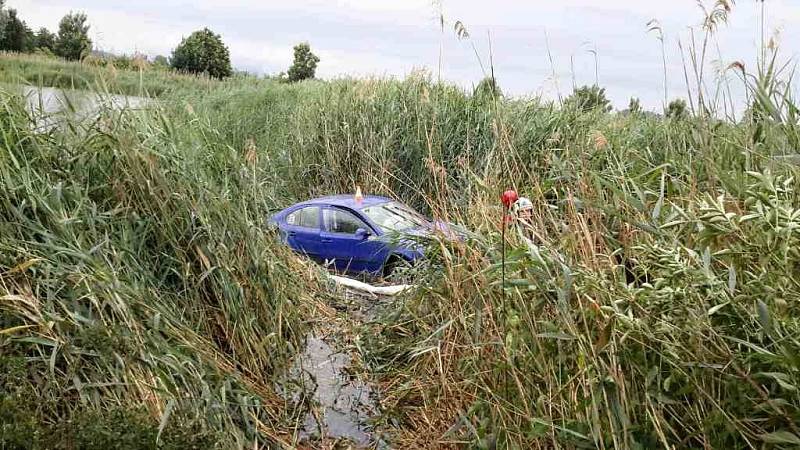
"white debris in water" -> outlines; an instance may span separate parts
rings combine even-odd
[[[332,280],[338,284],[343,286],[376,295],[394,296],[413,288],[415,287],[412,285],[405,284],[389,286],[375,286],[350,278],[333,275],[328,275]]]

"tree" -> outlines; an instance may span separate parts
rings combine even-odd
[[[33,49],[34,39],[32,32],[24,21],[20,20],[15,9],[8,9],[5,14],[3,37],[0,43],[0,49],[7,51],[20,52],[29,52]]]
[[[503,96],[502,90],[497,83],[495,77],[487,76],[476,86],[473,92],[473,96],[479,97],[488,96],[493,96],[493,98],[499,98]]]
[[[635,97],[632,97],[629,102],[629,106],[628,109],[630,114],[639,114],[642,112],[642,108],[639,99]]]
[[[172,51],[171,66],[177,70],[197,74],[206,74],[211,77],[222,79],[232,74],[229,51],[222,41],[221,37],[205,27],[203,30],[195,31],[187,38],[182,39],[181,43]]]
[[[565,100],[565,106],[575,108],[580,111],[585,112],[599,110],[603,112],[607,112],[611,111],[612,107],[609,100],[605,97],[605,89],[593,84],[592,86],[584,86],[574,89],[573,94]]]
[[[51,52],[55,52],[56,46],[56,36],[48,30],[43,27],[36,32],[34,40],[34,47],[36,48],[49,50]]]
[[[162,55],[158,55],[154,57],[153,63],[154,65],[160,67],[168,67],[170,64],[169,60],[166,56]]]
[[[56,41],[55,51],[57,55],[69,60],[79,60],[91,51],[92,42],[88,35],[88,32],[90,27],[87,23],[87,16],[83,13],[76,13],[70,12],[60,20],[58,34]]]
[[[0,0],[0,43],[5,39],[5,30],[8,19],[8,12],[5,8],[5,0]]]
[[[31,28],[23,21],[22,24],[23,33],[22,46],[22,51],[28,53],[32,52],[35,48],[35,35]]]
[[[684,119],[688,117],[688,113],[686,101],[682,99],[675,99],[669,103],[665,111],[666,118],[677,119]]]
[[[294,47],[294,60],[292,65],[288,71],[288,80],[291,82],[300,81],[306,79],[313,79],[315,75],[315,71],[320,58],[313,54],[308,43],[304,42],[299,44]]]

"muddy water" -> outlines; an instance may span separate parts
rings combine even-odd
[[[346,441],[361,447],[367,447],[374,443],[368,419],[376,416],[379,412],[376,397],[371,388],[354,374],[349,373],[351,357],[335,348],[336,343],[329,344],[324,336],[311,334],[307,336],[305,350],[297,360],[296,368],[306,380],[304,384],[313,388],[312,398],[313,405],[307,415],[300,436],[301,440],[315,441],[320,440],[331,440]]]
[[[351,333],[357,324],[374,318],[379,308],[392,300],[345,290],[337,290],[335,298],[328,305],[338,312],[337,319],[321,321],[306,337],[304,349],[296,358],[293,365],[280,389],[295,404],[305,404],[307,411],[303,423],[299,425],[298,440],[300,445],[306,445],[310,448],[355,448],[386,449],[390,448],[373,424],[380,415],[379,391],[367,381],[365,376],[359,376],[358,357],[352,344],[353,337]]]

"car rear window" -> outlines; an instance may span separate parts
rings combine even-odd
[[[338,233],[355,234],[359,228],[368,229],[365,223],[352,214],[342,210],[332,209],[323,209],[323,218],[326,228],[329,232]]]
[[[319,228],[319,207],[306,207],[293,212],[286,216],[286,223],[289,225],[298,226],[308,228]]]

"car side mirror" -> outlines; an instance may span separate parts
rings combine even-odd
[[[362,228],[358,228],[355,233],[355,235],[358,239],[362,240],[366,240],[372,234],[367,230]]]

